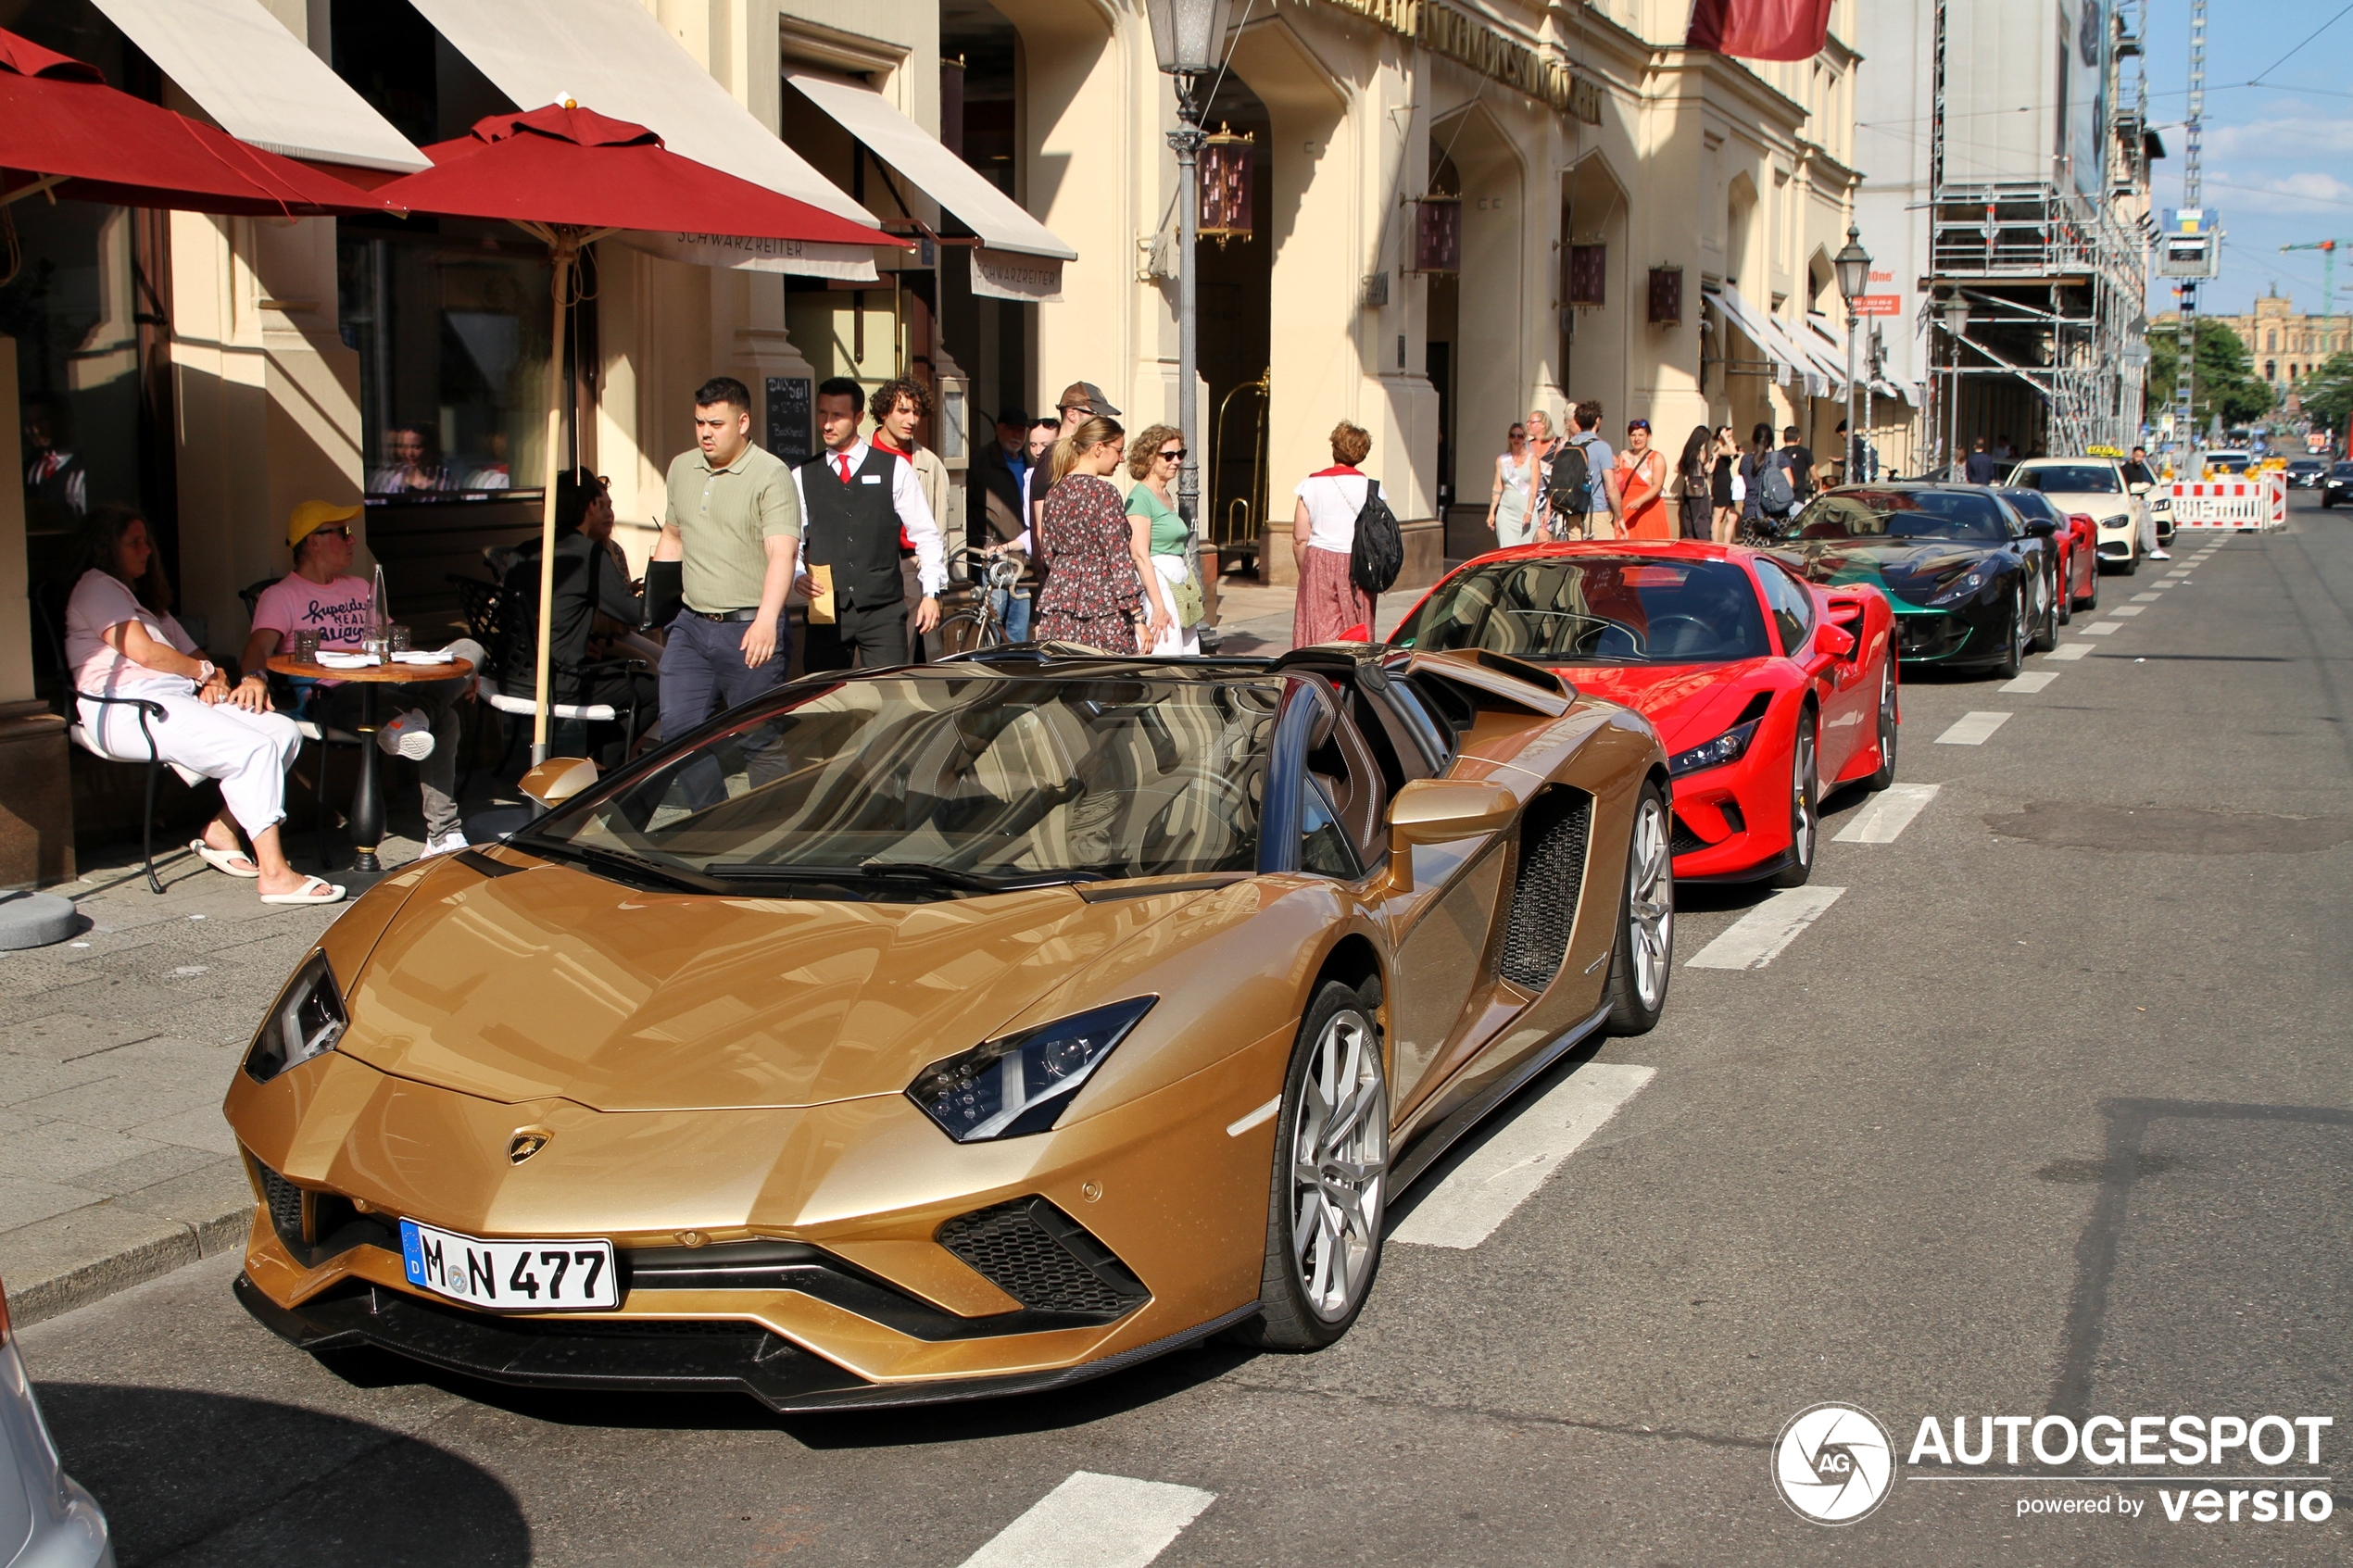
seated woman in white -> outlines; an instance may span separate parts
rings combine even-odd
[[[265,904],[322,904],[341,900],[346,888],[292,870],[281,844],[285,774],[301,749],[301,735],[292,720],[271,711],[266,683],[253,674],[233,688],[169,612],[169,590],[142,518],[123,508],[101,508],[84,524],[87,567],[70,595],[66,612],[65,654],[77,694],[141,698],[163,709],[162,718],[148,714],[143,734],[140,709],[128,705],[76,701],[82,726],[98,750],[119,760],[145,763],[150,734],[162,760],[220,782],[225,806],[190,847],[226,874],[257,880]],[[240,828],[252,847],[249,855],[238,837]]]

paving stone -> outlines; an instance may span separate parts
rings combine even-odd
[[[24,1326],[36,1323],[197,1260],[203,1251],[192,1226],[178,1220],[120,1208],[110,1201],[94,1203],[31,1223],[0,1231],[0,1279],[6,1279],[12,1320]]]
[[[109,1070],[85,1060],[61,1064],[37,1055],[0,1054],[0,1102],[12,1110],[27,1101],[102,1080],[110,1075]]]
[[[120,1018],[99,1019],[74,1012],[62,1012],[13,1024],[6,1030],[6,1047],[13,1053],[29,1056],[46,1056],[59,1062],[70,1061],[156,1033],[153,1021]]]
[[[200,1085],[190,1084],[179,1075],[145,1071],[121,1071],[123,1065],[103,1057],[95,1060],[108,1062],[108,1076],[12,1107],[22,1114],[58,1119],[86,1126],[120,1132],[188,1113],[194,1101],[209,1098],[217,1107],[218,1093],[207,1097]],[[162,1140],[187,1143],[183,1137]]]
[[[220,1107],[218,1095],[213,1095],[203,1106],[130,1129],[138,1136],[214,1152],[225,1156],[235,1154],[234,1139]]]
[[[20,1228],[100,1201],[100,1196],[62,1185],[0,1174],[0,1239]],[[12,1302],[16,1290],[12,1277],[0,1258],[0,1281],[6,1281]]]
[[[241,1159],[216,1159],[191,1172],[120,1197],[115,1203],[123,1210],[177,1221],[189,1226],[202,1256],[214,1256],[243,1240],[257,1205],[252,1186]]]
[[[0,1141],[0,1175],[82,1188],[87,1175],[170,1147],[157,1140],[128,1136],[117,1129],[72,1120],[46,1120]]]
[[[102,1196],[119,1197],[148,1188],[220,1161],[220,1155],[175,1144],[155,1144],[147,1150],[116,1163],[75,1176],[72,1186]]]

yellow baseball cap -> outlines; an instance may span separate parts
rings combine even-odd
[[[311,498],[298,504],[291,511],[288,527],[288,541],[290,549],[321,527],[355,521],[362,515],[363,508],[358,504],[339,504]]]

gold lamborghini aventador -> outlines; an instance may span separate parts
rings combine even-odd
[[[314,1352],[366,1346],[511,1385],[746,1391],[779,1410],[906,1403],[1045,1387],[1104,1373],[1223,1329],[1271,1348],[1315,1348],[1347,1332],[1376,1278],[1387,1200],[1488,1110],[1593,1031],[1649,1029],[1669,983],[1673,908],[1666,759],[1644,720],[1502,655],[1325,647],[1264,659],[1143,660],[1030,645],[932,666],[799,681],[573,794],[510,841],[414,865],[359,899],[288,980],[225,1102],[260,1202],[236,1293],[261,1323]]]

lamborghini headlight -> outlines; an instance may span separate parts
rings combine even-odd
[[[966,1143],[1040,1133],[1051,1129],[1083,1084],[1158,1000],[1157,997],[1143,997],[1083,1012],[978,1046],[926,1067],[904,1092],[956,1142]]]
[[[323,950],[314,950],[286,985],[258,1032],[243,1066],[245,1073],[258,1083],[267,1083],[285,1071],[334,1048],[349,1023],[345,1005]]]
[[[1711,740],[1677,754],[1668,760],[1669,774],[1676,776],[1724,765],[1736,760],[1743,755],[1762,722],[1761,718],[1736,726]]]

